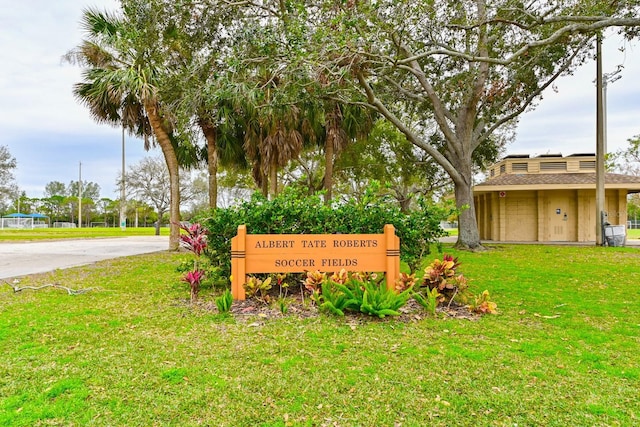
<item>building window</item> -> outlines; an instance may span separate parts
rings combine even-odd
[[[540,170],[543,171],[566,171],[567,167],[567,163],[565,162],[541,162],[540,165]]]
[[[593,161],[580,161],[579,163],[579,167],[582,171],[582,169],[588,170],[592,170],[596,169],[596,162],[595,160]]]
[[[501,174],[506,172],[506,164],[505,166],[504,164],[500,166],[500,172]]]
[[[493,177],[495,176],[495,169],[491,169],[490,172],[490,176]]]
[[[527,172],[528,170],[528,163],[513,163],[512,166],[512,171],[516,172]]]

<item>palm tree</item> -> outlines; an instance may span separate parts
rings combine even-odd
[[[258,116],[250,118],[245,137],[245,149],[253,165],[253,175],[257,185],[261,187],[264,195],[276,196],[278,192],[277,170],[298,156],[302,149],[304,140],[300,126],[300,112],[297,106],[292,105],[284,109],[263,106],[258,112]]]
[[[325,162],[325,174],[323,180],[323,184],[325,203],[329,203],[332,199],[333,175],[335,159],[350,141],[366,136],[371,130],[375,121],[373,113],[363,107],[338,103],[334,101],[330,101],[325,104],[325,138],[324,142]]]
[[[242,10],[237,7],[225,7],[205,1],[195,4],[190,1],[158,0],[151,6],[157,16],[163,17],[161,38],[166,58],[170,61],[170,70],[160,88],[162,101],[175,112],[177,131],[184,139],[184,145],[193,148],[185,158],[187,165],[206,163],[208,172],[209,207],[215,209],[217,205],[217,180],[218,166],[229,163],[247,166],[242,148],[243,132],[239,129],[235,111],[238,107],[238,100],[233,97],[241,95],[233,91],[234,84],[228,80],[233,72],[226,62],[229,52],[229,43],[233,43],[235,31],[242,27],[235,19]],[[203,135],[205,140],[204,146],[199,143]]]
[[[235,116],[229,115],[229,111],[223,103],[213,110],[202,114],[198,119],[198,123],[207,142],[204,155],[206,159],[208,175],[209,206],[212,210],[217,208],[218,188],[217,173],[220,165],[231,165],[242,169],[246,168],[246,157],[242,145],[244,130],[238,127],[238,123]]]
[[[114,126],[123,126],[131,133],[144,138],[146,150],[153,144],[160,146],[169,172],[171,193],[170,212],[170,237],[169,250],[176,250],[179,246],[180,197],[179,184],[179,163],[173,136],[173,126],[159,96],[159,87],[162,65],[161,60],[155,61],[153,47],[146,38],[145,28],[139,21],[133,22],[127,17],[86,8],[80,22],[87,36],[80,45],[65,55],[66,60],[84,67],[83,74],[84,81],[74,86],[74,96],[87,107],[96,121]],[[139,15],[134,19],[143,19]]]
[[[185,103],[189,104],[186,108],[192,114],[206,141],[206,145],[199,154],[199,158],[204,159],[207,165],[208,179],[209,206],[212,210],[217,208],[218,189],[217,176],[219,166],[231,165],[242,169],[246,168],[246,158],[242,144],[244,133],[238,112],[240,108],[239,104],[238,93],[234,91],[230,83],[210,75],[203,78],[200,85],[192,83],[182,98],[181,108],[185,109]]]

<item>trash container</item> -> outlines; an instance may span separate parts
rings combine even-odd
[[[620,246],[624,246],[626,242],[626,231],[624,225],[605,225],[604,228],[605,243],[609,246],[619,247]]]

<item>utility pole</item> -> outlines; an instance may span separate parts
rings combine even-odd
[[[78,228],[82,228],[82,177],[81,168],[82,164],[83,163],[79,162],[79,171],[78,192]]]
[[[604,149],[603,90],[602,55],[602,36],[598,33],[596,47],[596,64],[597,68],[596,85],[597,92],[596,101],[596,108],[597,112],[596,117],[596,208],[596,246],[603,246],[603,226],[605,198],[605,167],[604,158],[605,154]]]
[[[122,170],[121,177],[120,200],[120,227],[122,231],[126,231],[126,204],[125,181],[125,129],[123,123],[122,130]]]

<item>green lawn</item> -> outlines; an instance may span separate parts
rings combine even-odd
[[[76,238],[109,237],[114,237],[134,235],[154,235],[156,230],[152,227],[138,227],[140,228],[127,227],[124,232],[116,227],[95,227],[93,228],[70,228],[66,229],[62,228],[51,228],[27,230],[10,229],[0,230],[0,241],[21,240],[34,240],[53,239]],[[628,229],[626,237],[634,239],[640,239],[640,229]],[[448,236],[458,236],[458,229],[447,229]],[[169,235],[169,229],[167,226],[161,229],[161,235]]]
[[[127,227],[123,232],[120,228],[114,227],[94,227],[92,228],[59,228],[21,229],[6,229],[0,230],[0,241],[21,241],[55,239],[78,238],[117,237],[126,236],[134,236],[155,235],[155,228],[151,227]],[[160,229],[161,235],[169,235],[169,229],[167,226]]]
[[[459,253],[461,269],[478,292],[488,288],[501,313],[477,321],[425,318],[407,323],[391,320],[321,317],[302,319],[287,317],[278,319],[222,317],[211,310],[213,293],[209,288],[202,291],[202,306],[193,309],[186,303],[188,292],[175,268],[187,255],[167,252],[102,262],[92,266],[35,276],[22,281],[22,286],[57,282],[75,288],[98,288],[82,295],[70,296],[59,288],[13,293],[7,284],[0,285],[0,425],[15,426],[404,426],[627,426],[640,425],[640,249],[618,248],[499,245],[484,253]]]
[[[640,229],[627,229],[627,238],[634,239],[640,239]],[[458,229],[446,229],[447,232],[449,236],[457,236],[458,234]]]

